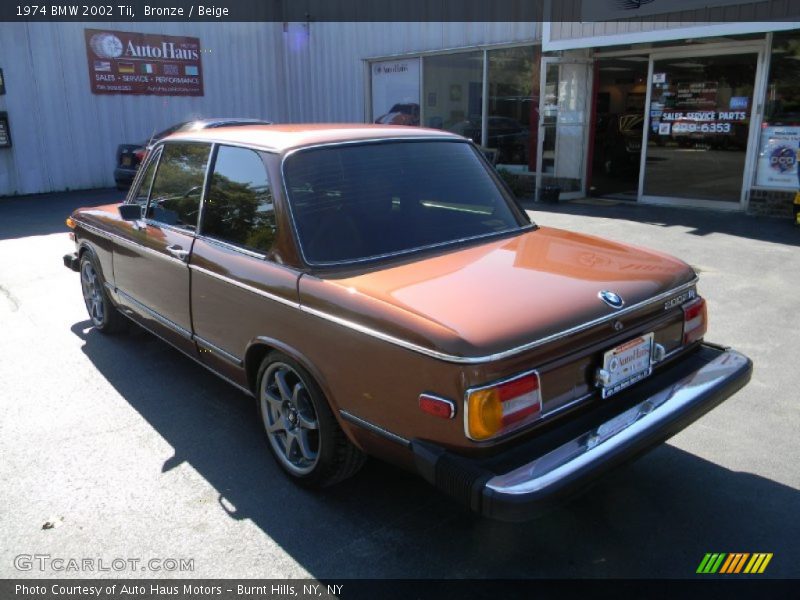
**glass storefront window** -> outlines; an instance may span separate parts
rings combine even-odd
[[[760,187],[789,190],[796,190],[800,185],[800,172],[798,172],[798,158],[800,158],[800,31],[774,34],[769,74],[756,173],[755,185]]]
[[[487,147],[496,149],[498,165],[518,170],[536,171],[536,159],[539,97],[538,93],[539,81],[540,53],[538,48],[533,46],[523,46],[488,51],[488,138]]]
[[[425,56],[423,63],[423,78],[424,126],[451,131],[480,143],[482,114],[483,51],[476,51],[443,55]]]
[[[758,55],[749,53],[709,56],[665,58],[654,61],[651,97],[644,194],[652,196],[740,202]]]
[[[372,122],[379,124],[419,126],[420,122],[420,106],[419,102],[420,88],[419,58],[374,62],[371,66],[372,88]]]

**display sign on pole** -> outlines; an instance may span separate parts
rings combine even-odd
[[[136,33],[105,30],[85,29],[85,40],[91,89],[93,94],[116,94],[182,96],[203,96],[203,84],[200,42],[198,38]]]
[[[375,62],[371,64],[372,96],[372,122],[383,124],[419,126],[420,122],[420,63],[418,58]]]
[[[755,185],[761,187],[794,190],[798,189],[798,155],[800,151],[800,127],[794,126],[767,126],[762,129]]]

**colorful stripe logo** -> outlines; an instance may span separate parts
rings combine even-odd
[[[706,553],[696,571],[699,574],[762,574],[773,557],[773,553]]]

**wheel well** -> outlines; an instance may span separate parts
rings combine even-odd
[[[249,388],[253,393],[257,395],[257,382],[256,380],[260,366],[266,355],[277,348],[263,343],[254,343],[248,349],[245,356],[244,363],[245,371]]]

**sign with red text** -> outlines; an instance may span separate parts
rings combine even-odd
[[[198,38],[90,29],[84,29],[91,91],[95,94],[118,94],[180,96],[203,96],[203,85],[200,42]]]

